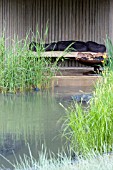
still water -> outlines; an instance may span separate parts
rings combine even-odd
[[[18,155],[22,155],[22,153],[28,153],[28,149],[27,142],[29,145],[31,150],[34,157],[36,158],[38,153],[42,148],[42,143],[49,150],[52,152],[57,153],[62,147],[62,139],[60,135],[60,131],[61,123],[60,119],[64,114],[65,113],[63,108],[59,105],[59,103],[51,94],[47,94],[38,92],[39,93],[32,93],[20,95],[15,95],[11,94],[7,95],[0,95],[0,153],[6,157],[13,162],[14,161],[14,157],[13,152],[18,156]],[[3,164],[9,166],[7,162],[0,158],[0,165]]]
[[[14,152],[17,158],[18,158],[19,155],[23,156],[23,153],[29,155],[28,147],[28,143],[29,145],[32,153],[35,158],[38,158],[38,154],[42,149],[43,146],[47,148],[47,152],[49,151],[55,153],[55,154],[62,150],[65,146],[64,144],[65,142],[61,135],[62,117],[65,116],[65,112],[64,108],[61,107],[59,103],[62,95],[61,94],[61,90],[63,95],[63,89],[59,90],[56,87],[56,91],[54,95],[53,94],[48,92],[48,93],[35,92],[24,94],[8,94],[6,95],[0,94],[0,154],[4,155],[5,157],[13,163],[15,162],[14,156]],[[6,167],[11,168],[11,167],[8,162],[1,157],[0,158],[0,166],[1,168],[2,164]],[[72,88],[72,89],[67,88],[67,92],[65,87],[64,89],[64,100],[66,96],[66,92],[68,93],[67,96],[69,96],[69,91],[70,89],[70,94],[74,94],[72,93],[77,90]],[[91,91],[90,87],[85,91]],[[82,91],[84,89],[82,88],[81,88]],[[80,90],[80,86],[79,89]]]

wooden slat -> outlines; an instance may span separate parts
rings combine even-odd
[[[20,39],[25,37],[25,33],[29,31],[33,32],[36,37],[36,27],[38,23],[38,30],[41,37],[44,38],[44,34],[46,26],[48,20],[49,31],[46,40],[47,43],[52,41],[67,40],[80,40],[87,41],[89,40],[96,41],[99,43],[104,43],[105,37],[109,32],[110,28],[110,24],[113,24],[109,20],[109,8],[110,10],[110,17],[112,14],[112,9],[110,6],[110,2],[113,0],[20,0],[0,0],[0,20],[1,30],[3,30],[4,24],[6,29],[5,36],[7,38],[11,37],[12,39],[14,36],[14,34],[18,35]],[[41,38],[37,37],[38,41]],[[32,36],[32,33],[29,35]]]
[[[0,9],[0,38],[2,36],[3,26],[2,27],[3,17],[3,2],[1,0]]]
[[[97,80],[101,78],[101,76],[81,76],[81,78],[78,76],[55,76],[54,78],[53,76],[53,81],[54,87],[56,86],[58,87],[60,87],[64,86],[62,87],[69,86],[69,87],[72,86],[70,87],[75,86],[73,87],[79,86],[77,87],[84,86],[88,86],[88,87],[93,85],[95,84]]]
[[[44,52],[43,51],[42,56],[47,57],[56,57],[54,58],[59,57],[63,57],[61,56],[72,58],[77,57],[79,52],[70,52],[66,53],[68,52],[58,51],[46,51],[48,52]],[[85,53],[86,54],[90,54],[94,55],[98,53],[90,52],[81,52],[84,54]],[[37,55],[36,51],[35,53],[34,51],[33,54]]]

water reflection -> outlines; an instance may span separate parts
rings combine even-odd
[[[60,134],[62,123],[60,120],[65,114],[65,110],[59,105],[59,101],[65,105],[63,106],[67,106],[72,100],[71,96],[78,94],[82,91],[85,93],[89,93],[93,90],[91,83],[87,84],[79,83],[80,80],[77,79],[78,84],[71,87],[70,86],[66,87],[65,85],[60,87],[56,86],[51,93],[40,92],[36,93],[36,92],[24,94],[15,94],[17,95],[12,94],[4,95],[0,94],[0,153],[4,155],[8,159],[12,162],[15,162],[13,154],[13,151],[18,159],[18,155],[28,154],[28,146],[25,144],[29,143],[31,151],[34,157],[38,159],[38,154],[42,149],[42,143],[47,149],[47,153],[49,149],[49,151],[55,153],[62,150],[64,146],[64,142]],[[4,159],[0,157],[0,167],[2,164],[10,168],[9,164],[4,161]]]
[[[25,143],[29,143],[31,149],[33,154],[33,156],[37,157],[37,152],[42,149],[41,148],[42,142],[46,145],[48,150],[50,150],[55,153],[59,150],[58,149],[62,148],[62,141],[60,135],[59,137],[59,132],[61,128],[61,121],[59,124],[58,121],[64,114],[64,109],[60,106],[58,101],[56,101],[54,97],[48,93],[47,94],[39,92],[40,93],[33,93],[14,95],[8,94],[10,95],[0,95],[0,153],[7,157],[8,159],[13,160],[12,151],[13,150],[17,156],[20,154],[29,152],[27,147]],[[2,158],[1,161],[3,161]]]

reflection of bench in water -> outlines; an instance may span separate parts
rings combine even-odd
[[[76,67],[94,67],[94,71],[98,72],[97,71],[101,68],[99,67],[103,67],[103,63],[105,58],[107,57],[105,53],[101,53],[87,52],[71,52],[55,51],[46,51],[48,52],[43,52],[42,55],[44,57],[51,57],[53,62],[57,60],[58,60],[58,66],[63,69],[63,68],[65,69],[69,68],[70,69]]]

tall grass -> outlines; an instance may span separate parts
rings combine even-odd
[[[95,89],[93,93],[93,97],[90,101],[88,106],[84,109],[81,104],[75,103],[73,107],[72,106],[68,108],[67,109],[67,120],[64,124],[64,134],[68,140],[69,144],[70,142],[70,147],[71,147],[79,154],[85,155],[86,154],[92,150],[92,149],[97,150],[101,153],[103,152],[105,146],[106,148],[106,152],[110,152],[113,144],[113,77],[112,64],[113,58],[112,60],[113,54],[113,46],[110,40],[108,38],[107,41],[106,39],[108,51],[108,55],[110,55],[110,65],[108,70],[106,67],[105,71],[98,81],[95,86]]]
[[[5,49],[5,42],[3,36],[0,40],[0,90],[3,92],[12,92],[23,91],[27,89],[31,89],[34,87],[44,88],[48,87],[51,79],[54,74],[55,76],[55,71],[57,68],[56,63],[52,64],[51,59],[49,58],[43,57],[42,53],[44,50],[43,46],[37,46],[37,52],[35,53],[29,50],[28,35],[25,40],[19,41],[17,39],[13,40],[13,45],[9,48]]]
[[[113,45],[111,40],[107,34],[106,39],[106,41],[105,41],[108,55],[109,56],[108,61],[108,66],[110,70],[113,70]]]
[[[16,162],[15,164],[11,162],[4,157],[2,156],[9,164],[10,165],[11,165],[14,170],[92,170],[112,170],[113,168],[113,163],[112,158],[113,160],[113,155],[108,154],[104,154],[102,155],[97,152],[92,152],[87,155],[87,157],[84,157],[78,156],[76,160],[74,161],[72,161],[71,156],[67,156],[66,154],[58,154],[57,158],[56,159],[54,154],[49,155],[50,159],[48,159],[48,156],[46,150],[40,153],[39,152],[39,157],[38,161],[33,157],[31,151],[29,152],[29,156],[25,155],[22,157],[20,156],[18,160],[14,154],[15,162]]]

